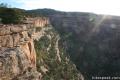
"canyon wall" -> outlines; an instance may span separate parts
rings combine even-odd
[[[50,24],[49,19],[50,18],[44,17],[36,17],[34,18],[26,18],[26,21],[24,23],[28,24],[32,24],[37,27],[43,27],[49,24]]]

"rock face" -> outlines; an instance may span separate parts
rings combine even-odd
[[[38,17],[34,18],[26,18],[27,20],[26,19],[25,23],[32,24],[37,27],[43,27],[49,24],[50,24],[49,19],[45,17]]]
[[[22,80],[40,80],[41,76],[41,74],[36,71],[36,52],[34,47],[33,38],[32,36],[35,34],[35,28],[38,27],[45,27],[43,26],[48,25],[48,19],[46,18],[31,18],[27,19],[28,24],[14,25],[5,25],[1,24],[0,27],[0,80],[12,80],[10,79],[17,80],[15,79]]]
[[[26,25],[0,25],[0,77],[1,79],[5,79],[7,80],[15,78],[16,76],[20,76],[21,75],[27,71],[29,71],[33,69],[35,72],[36,68],[36,52],[35,52],[33,40],[31,36],[33,35],[31,33],[31,35],[29,34],[30,30],[31,27]],[[31,75],[35,76],[32,74],[31,74]]]

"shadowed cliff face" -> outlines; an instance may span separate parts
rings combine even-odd
[[[92,78],[92,76],[119,76],[120,72],[120,63],[119,65],[120,58],[120,54],[119,56],[120,51],[119,48],[120,44],[119,39],[120,41],[120,32],[119,34],[120,28],[120,17],[114,16],[97,15],[93,14],[83,13],[66,13],[62,15],[60,14],[58,14],[50,16],[50,19],[52,24],[61,35],[64,42],[64,44],[62,45],[66,46],[67,51],[79,70],[82,72],[85,77],[86,80],[88,80]]]

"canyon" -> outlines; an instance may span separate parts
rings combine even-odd
[[[50,9],[37,9],[33,10],[28,10],[27,13],[31,13],[35,15],[44,15],[50,18],[51,23],[53,26],[58,32],[61,38],[62,44],[62,45],[66,50],[66,51],[70,57],[70,61],[71,59],[75,64],[77,68],[83,75],[85,79],[86,80],[91,80],[92,76],[119,76],[120,72],[120,63],[119,65],[120,58],[120,54],[119,56],[120,51],[119,46],[120,48],[120,18],[119,16],[109,15],[104,15],[91,13],[83,12],[66,12],[58,11]]]

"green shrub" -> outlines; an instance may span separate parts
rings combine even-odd
[[[0,21],[4,24],[14,24],[23,23],[23,21],[25,18],[23,10],[12,8],[0,7],[0,17],[2,20]]]

